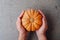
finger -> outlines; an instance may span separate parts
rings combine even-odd
[[[42,21],[43,23],[41,29],[44,30],[42,31],[47,30],[47,26],[48,28],[46,18],[43,18]]]
[[[20,26],[20,18],[17,18],[17,20],[16,25],[19,26]]]
[[[23,10],[19,16],[20,19],[23,15],[24,13],[24,12]]]
[[[22,19],[18,18],[18,22],[21,28],[23,27],[22,23]]]
[[[22,24],[22,20],[20,18],[20,30],[21,28],[24,32],[25,30]]]
[[[44,26],[45,26],[46,20],[45,18],[42,19],[43,25]]]
[[[16,26],[19,32],[20,25],[20,21],[18,17],[17,19]]]
[[[45,16],[41,10],[38,10],[43,17],[45,18]]]
[[[42,20],[42,21],[45,26],[45,19],[46,21],[45,16],[41,10],[38,10],[43,17]]]
[[[43,22],[44,20],[46,25],[47,23],[46,17],[41,10],[38,10],[41,14],[43,17]]]
[[[38,10],[41,14],[43,16],[42,21],[42,25],[41,30],[45,30],[48,26],[47,25],[47,21],[45,16],[41,10]]]
[[[24,30],[23,26],[22,25],[21,20],[22,19],[18,18],[16,23],[18,31],[23,30]]]

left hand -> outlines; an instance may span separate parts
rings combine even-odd
[[[23,28],[22,23],[21,21],[24,13],[24,10],[19,16],[16,23],[17,27],[18,32],[19,30],[19,35],[22,36],[22,35],[26,36],[27,35],[27,31]]]

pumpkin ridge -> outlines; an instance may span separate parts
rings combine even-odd
[[[24,22],[30,20],[25,18],[21,20]]]
[[[25,26],[31,22],[28,22],[23,25]],[[22,22],[22,24],[23,24],[23,23]]]
[[[30,19],[30,14],[29,16],[28,12],[27,10],[27,14],[29,17]]]
[[[28,32],[29,31],[31,30],[31,24],[30,22],[27,28],[29,28]]]
[[[30,12],[31,14],[30,10],[27,10],[27,13],[29,16],[31,18]]]
[[[40,25],[42,22],[43,21],[38,19],[34,21],[36,23]]]
[[[34,10],[32,8],[31,11],[32,15],[34,15]]]
[[[39,15],[38,12],[36,16],[36,12],[33,17],[34,17],[34,18],[38,16]]]
[[[41,25],[35,22],[36,24],[40,26]]]
[[[42,15],[37,15],[35,19],[39,18],[40,19],[43,17],[39,17]]]
[[[31,29],[32,31],[36,30],[34,26],[33,25],[32,23]]]
[[[26,27],[24,28],[28,29],[27,28],[29,24],[24,26]]]
[[[36,28],[33,22],[33,25],[36,31]]]
[[[36,24],[37,23],[32,24],[34,25],[35,29],[38,29],[38,27],[39,26],[41,25]],[[35,25],[38,25],[38,26],[37,26]]]

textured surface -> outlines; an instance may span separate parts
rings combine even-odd
[[[60,40],[60,0],[0,0],[0,40],[17,40],[18,36],[18,31],[17,31],[15,23],[17,18],[21,12],[22,10],[30,8],[39,9],[41,9],[43,11],[47,18],[48,22],[49,29],[48,30],[47,34],[48,40]],[[29,36],[31,40],[36,40],[37,40],[36,35],[33,33],[29,33],[32,35]],[[33,36],[33,34],[34,34],[34,35]],[[31,39],[31,38],[32,38],[33,39]]]

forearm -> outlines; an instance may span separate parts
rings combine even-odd
[[[45,34],[42,34],[38,36],[38,40],[47,40],[47,39]]]
[[[18,40],[26,40],[26,35],[24,34],[19,34]]]

